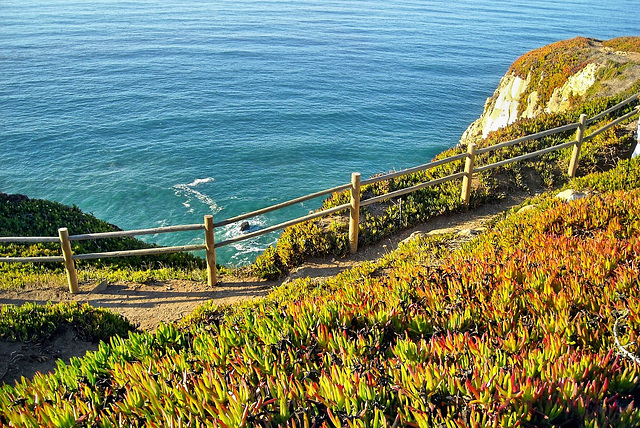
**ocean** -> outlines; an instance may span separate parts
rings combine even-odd
[[[181,0],[3,0],[0,6],[0,191],[72,204],[122,228],[133,229],[201,222],[206,213],[219,220],[350,181],[351,172],[360,171],[364,177],[429,162],[434,155],[456,144],[465,128],[481,114],[483,105],[513,61],[528,51],[559,40],[580,36],[604,39],[639,34],[637,0],[604,1],[412,0],[401,1],[337,0]],[[277,233],[218,249],[218,262],[239,265],[249,263],[267,246],[276,242]],[[253,227],[266,226],[304,214],[320,205],[318,200],[254,219]],[[200,232],[144,237],[163,246],[203,242]],[[240,233],[238,224],[216,229],[217,241]]]

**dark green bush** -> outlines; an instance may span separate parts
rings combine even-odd
[[[58,228],[67,226],[70,235],[109,232],[121,230],[115,226],[98,219],[92,215],[83,213],[78,207],[71,207],[55,202],[28,198],[21,195],[7,195],[0,192],[0,236],[43,236],[54,237],[58,236]],[[100,260],[76,262],[80,269],[85,266],[123,268],[147,268],[170,266],[180,268],[203,268],[205,261],[186,253],[173,254],[141,257],[113,258]],[[149,248],[154,246],[136,239],[126,237],[72,242],[72,251],[77,254]],[[59,244],[0,244],[0,255],[9,257],[26,256],[59,256],[61,252]],[[0,271],[5,273],[62,272],[63,267],[61,263],[32,264],[0,263]]]
[[[72,328],[82,339],[95,342],[107,341],[114,336],[126,337],[129,331],[135,331],[136,327],[123,317],[106,309],[92,307],[87,304],[81,305],[76,302],[62,302],[57,304],[49,303],[42,305],[34,303],[26,303],[22,306],[8,305],[0,306],[0,340],[27,342],[42,342],[48,340],[67,327]]]

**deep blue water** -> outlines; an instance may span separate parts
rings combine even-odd
[[[408,0],[404,1],[332,0],[184,0],[180,1],[148,0],[3,0],[0,4],[0,191],[73,204],[125,229],[200,222],[210,212],[218,220],[349,181],[352,170],[365,176],[428,162],[435,154],[456,144],[466,126],[481,114],[484,102],[514,60],[527,51],[558,40],[581,36],[605,39],[639,33],[637,0],[608,1]],[[247,263],[278,236],[272,235],[217,251],[220,262]],[[310,203],[257,219],[264,226],[306,213],[319,203]],[[145,238],[163,245],[202,242],[200,233]],[[217,230],[217,241],[238,233],[238,225]]]

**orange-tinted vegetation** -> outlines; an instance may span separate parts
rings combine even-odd
[[[319,220],[290,227],[283,232],[275,246],[270,248],[258,257],[252,268],[256,275],[265,278],[277,278],[310,257],[322,255],[342,256],[348,253],[348,225],[345,217],[333,216],[329,227],[322,227]],[[359,246],[377,242],[394,232],[441,214],[455,212],[463,208],[460,202],[460,181],[456,180],[418,191],[405,197],[402,204],[391,203],[375,212],[367,208],[361,209]],[[547,154],[537,159],[510,165],[479,175],[482,184],[472,191],[471,205],[475,206],[499,198],[504,189],[497,189],[493,183],[496,176],[506,173],[516,187],[527,188],[521,179],[522,171],[532,169],[542,182],[549,186],[562,184],[567,180],[566,171],[570,152],[566,150]],[[595,99],[582,103],[570,112],[559,114],[544,114],[536,118],[520,120],[491,134],[478,144],[479,148],[488,146],[570,123],[577,123],[580,113],[592,117],[640,90],[640,85],[636,85],[627,92],[613,97]],[[629,148],[632,138],[615,127],[602,137],[586,142],[582,148],[582,158],[579,173],[585,174],[616,163],[616,156]],[[361,195],[363,199],[414,185],[461,171],[464,164],[463,159],[424,172],[398,177],[386,182],[379,182],[361,187]],[[567,141],[575,137],[575,132],[571,131],[528,142],[479,156],[477,162],[481,165],[499,161]],[[349,192],[340,192],[324,200],[323,208],[330,208],[349,202]],[[436,160],[462,153],[466,150],[460,146],[441,153]],[[594,129],[612,119],[607,117],[589,129]],[[627,112],[635,103],[626,108]]]
[[[631,52],[640,53],[640,37],[636,36],[630,36],[617,38],[602,42],[604,46],[612,48],[616,51]]]
[[[582,37],[577,37],[569,40],[557,42],[529,52],[517,59],[512,65],[509,72],[515,74],[524,79],[530,76],[531,82],[521,96],[518,112],[522,113],[528,106],[528,96],[535,90],[538,94],[538,105],[544,105],[551,99],[554,89],[562,86],[570,76],[580,71],[587,65],[588,49],[594,40]]]

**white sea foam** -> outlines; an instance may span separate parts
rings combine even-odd
[[[207,178],[196,179],[192,182],[186,185],[190,187],[195,187],[201,184],[209,183],[215,181],[215,179],[211,177],[207,177]]]
[[[234,243],[229,245],[234,249],[233,255],[229,258],[231,263],[242,264],[246,264],[246,262],[265,250],[269,245],[273,245],[277,240],[276,236],[266,235],[253,238],[247,240]],[[243,234],[240,228],[242,221],[222,227],[222,241],[239,236]],[[264,217],[256,217],[249,220],[252,232],[268,225]],[[247,255],[252,253],[253,257],[247,257]]]
[[[241,224],[244,222],[236,222],[223,227],[223,239],[225,240],[242,235],[244,231],[241,231]],[[266,221],[264,217],[259,216],[247,220],[249,223],[252,231],[260,229],[266,225]],[[248,240],[246,241],[242,241],[236,244],[241,244],[244,242],[249,242],[253,240]]]
[[[186,200],[182,202],[183,206],[189,208],[189,212],[193,212],[193,208],[191,205],[192,201],[195,199],[206,205],[210,208],[212,212],[220,212],[216,203],[212,198],[207,195],[192,188],[191,184],[180,184],[173,186],[174,192],[178,197],[184,197]]]
[[[252,261],[260,254],[265,251],[267,247],[276,243],[277,239],[267,242],[260,242],[257,239],[253,239],[232,244],[231,246],[234,250],[232,254],[229,258],[229,262],[233,265],[245,265]]]

